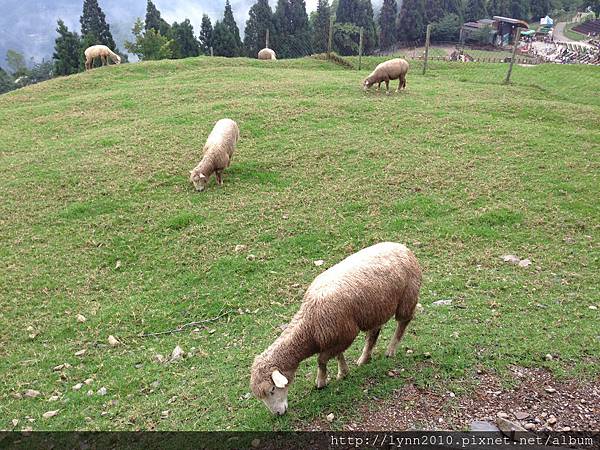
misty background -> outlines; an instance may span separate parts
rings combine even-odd
[[[79,18],[82,12],[83,0],[0,0],[0,66],[6,67],[5,53],[10,49],[22,53],[27,61],[33,59],[39,62],[42,58],[51,59],[56,36],[57,20],[62,19],[71,31],[80,32]],[[213,23],[222,19],[225,4],[225,0],[152,0],[163,17],[168,23],[180,22],[187,18],[191,21],[196,36],[198,36],[202,15],[207,14]],[[114,38],[120,50],[124,51],[124,40],[133,40],[131,30],[137,17],[144,19],[146,11],[146,0],[99,0],[99,4],[105,14]],[[230,0],[236,21],[242,37],[249,10],[255,0]],[[305,0],[308,14],[316,9],[317,0]],[[271,7],[275,10],[276,0],[270,0]]]

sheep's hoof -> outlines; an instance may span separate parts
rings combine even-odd
[[[388,350],[390,349],[386,350],[385,355],[387,358],[394,357],[395,355],[395,350]]]
[[[327,386],[327,382],[326,381],[321,383],[322,382],[317,381],[316,384],[316,389],[319,390],[320,390],[326,387]]]
[[[390,95],[390,92],[388,91],[386,91],[386,95]]]
[[[346,372],[338,372],[336,378],[337,380],[341,380],[345,378],[348,374],[347,370]]]
[[[365,357],[361,356],[356,362],[357,365],[360,366],[361,366],[369,362],[371,358],[369,357]]]

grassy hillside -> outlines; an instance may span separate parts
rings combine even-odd
[[[600,105],[598,68],[577,66],[515,67],[512,86],[501,86],[507,65],[434,63],[424,78],[414,62],[406,92],[389,96],[359,89],[365,74],[310,60],[266,62],[200,58],[109,67],[36,85],[0,97],[0,269],[0,428],[12,428],[11,419],[35,429],[287,429],[304,427],[314,419],[334,411],[338,427],[370,396],[382,397],[407,382],[468,394],[476,368],[505,374],[508,365],[547,366],[559,376],[595,378],[600,374],[598,322],[599,291]],[[393,360],[381,357],[394,326],[385,327],[370,365],[352,368],[349,378],[318,392],[312,387],[317,366],[314,357],[302,364],[290,394],[290,411],[284,418],[273,418],[249,393],[249,368],[255,355],[266,348],[297,309],[304,290],[318,273],[361,248],[383,240],[403,241],[415,251],[424,269],[422,307]],[[215,121],[223,117],[235,118],[241,126],[241,140],[222,188],[211,185],[206,193],[194,193],[187,178]],[[218,316],[221,311],[230,313],[200,329],[151,337],[139,336]],[[156,354],[168,356],[177,344],[192,355],[176,363],[157,363]],[[505,253],[532,260],[528,269],[502,262]],[[361,336],[348,352],[349,360],[355,360],[363,343]],[[42,392],[38,398],[17,398],[28,388]],[[115,335],[123,345],[109,347],[107,336]],[[431,306],[440,299],[453,299],[453,306]],[[71,387],[89,378],[94,380],[77,392]],[[393,368],[404,369],[396,379],[385,374]],[[47,410],[60,410],[54,418],[42,419]],[[381,59],[365,58],[368,70]],[[65,362],[73,367],[52,370]],[[106,396],[95,393],[105,386]],[[248,248],[236,253],[239,243]]]

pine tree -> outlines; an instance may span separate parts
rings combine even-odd
[[[488,13],[492,16],[496,16],[511,17],[511,9],[510,0],[490,0],[488,7]]]
[[[549,0],[531,0],[531,14],[532,18],[537,19],[543,18],[549,13],[551,8],[551,4]]]
[[[336,12],[336,23],[352,23],[356,24],[357,18],[359,16],[360,0],[339,0]]]
[[[396,42],[397,36],[396,24],[397,8],[396,0],[384,0],[380,12],[379,20],[380,38],[380,46],[382,49],[386,49],[392,46]]]
[[[312,46],[311,39],[310,26],[304,0],[278,0],[276,9],[273,18],[275,30],[272,48],[276,51],[277,55],[282,58],[290,58],[304,56],[310,54]]]
[[[313,51],[317,53],[322,53],[327,51],[331,12],[328,0],[318,0],[316,13],[313,25]]]
[[[175,58],[183,58],[199,56],[200,52],[200,46],[194,35],[193,27],[188,18],[181,23],[174,22],[171,28],[170,35],[175,44]]]
[[[229,0],[226,0],[223,22],[222,20],[221,25],[225,26],[234,39],[234,54],[231,56],[240,56],[242,51],[242,44],[239,33],[239,29],[235,21],[232,10]],[[215,26],[216,29],[216,23]]]
[[[527,19],[529,16],[529,0],[510,0],[510,9],[511,17],[517,19]]]
[[[438,22],[446,13],[443,6],[443,0],[425,0],[425,19],[426,23],[431,23]]]
[[[153,29],[158,32],[163,36],[168,36],[171,27],[161,16],[160,11],[156,7],[151,0],[147,0],[147,5],[145,23],[145,30]]]
[[[266,41],[266,30],[268,30],[271,38],[274,32],[273,19],[273,14],[268,2],[268,0],[259,0],[249,9],[249,17],[246,23],[244,38],[244,50],[247,57],[256,57],[259,50],[265,47]]]
[[[116,46],[109,26],[106,21],[105,15],[99,6],[97,0],[84,0],[83,7],[83,12],[80,18],[81,30],[82,37],[86,43],[91,45],[98,44],[106,45],[111,49],[116,52]]]
[[[465,11],[465,18],[464,16],[465,21],[476,21],[487,17],[487,13],[486,9],[485,0],[468,0],[467,5]]]
[[[378,46],[377,31],[374,19],[374,15],[371,0],[361,0],[359,4],[359,14],[356,20],[356,25],[363,28],[363,54],[370,54],[374,48]]]
[[[0,94],[16,89],[17,86],[16,86],[12,77],[5,71],[0,67]]]
[[[213,28],[210,19],[205,13],[202,18],[200,34],[199,35],[199,39],[201,51],[206,55],[210,55],[210,49],[213,45]]]
[[[460,22],[463,22],[464,13],[462,4],[462,0],[442,0],[442,8],[445,14],[454,14],[458,17]]]
[[[142,60],[151,60],[170,59],[174,57],[176,48],[175,42],[167,37],[162,35],[153,28],[146,30],[141,18],[138,18],[135,23],[132,32],[135,38],[135,42],[125,41],[125,47],[129,52],[137,55]]]
[[[228,27],[222,22],[216,21],[213,32],[213,48],[215,56],[219,56],[232,57],[237,56],[238,47],[236,45],[235,37]]]
[[[424,0],[404,0],[399,15],[397,27],[399,40],[404,41],[415,41],[420,40],[424,37],[425,29],[425,21]]]
[[[54,63],[54,74],[58,76],[63,75],[69,75],[79,72],[81,55],[81,46],[79,36],[75,32],[70,32],[62,20],[59,19],[57,31],[59,35],[55,41],[55,50],[53,55]]]

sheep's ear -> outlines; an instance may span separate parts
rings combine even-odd
[[[288,380],[287,379],[279,370],[275,370],[272,374],[271,376],[274,383],[277,388],[283,388],[288,384]]]
[[[206,178],[204,174],[201,173],[199,176],[199,178]]]

